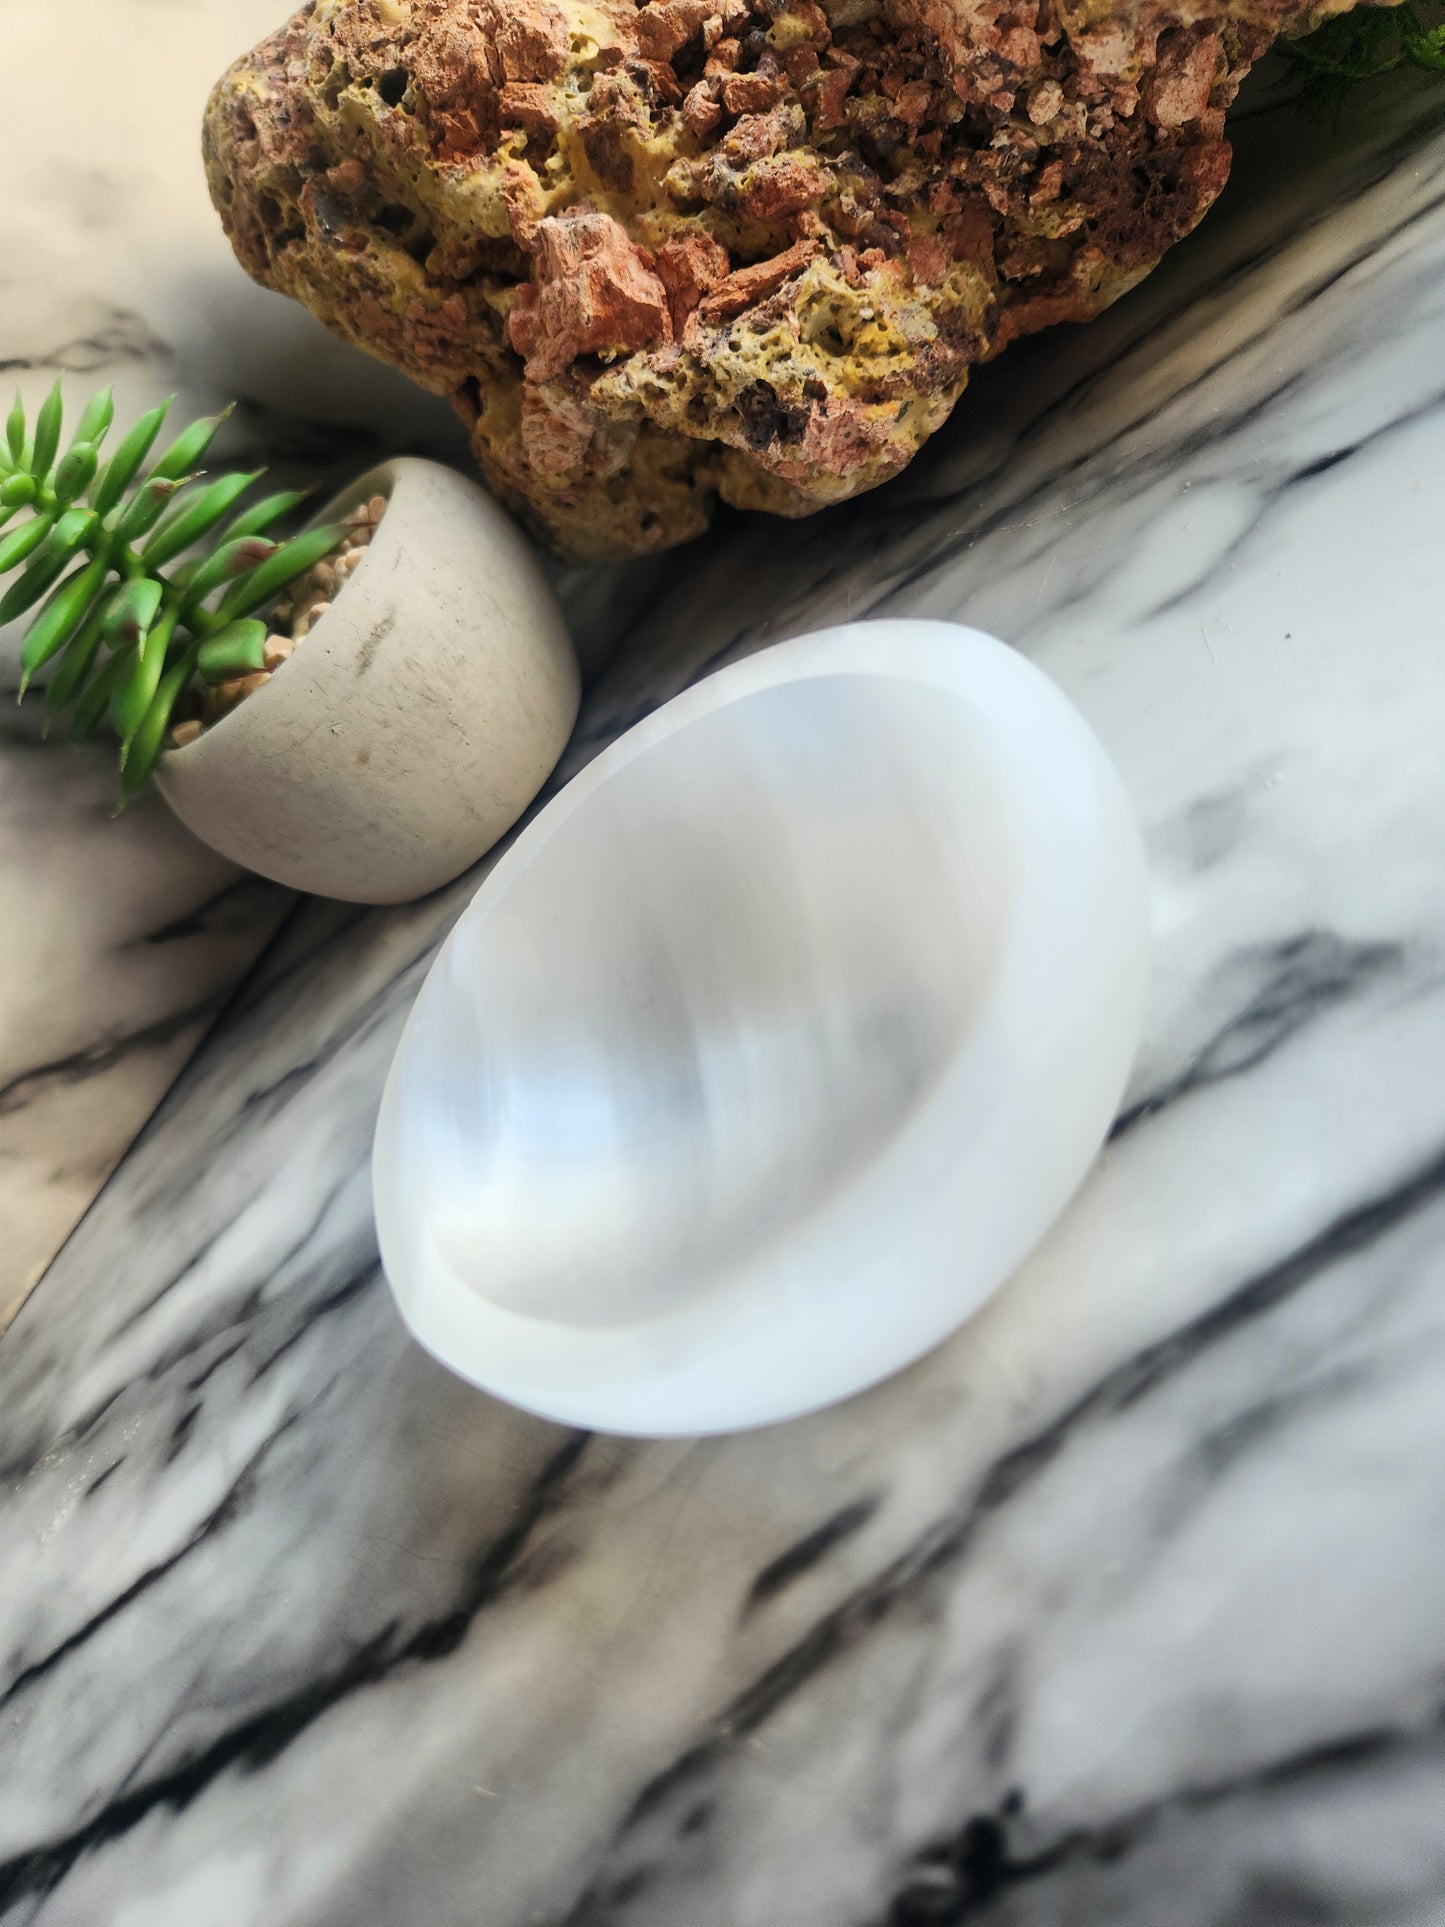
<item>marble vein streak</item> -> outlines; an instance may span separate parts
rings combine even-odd
[[[1089,330],[1022,349],[979,379],[972,409],[900,485],[801,529],[734,525],[678,568],[568,592],[628,637],[589,704],[573,764],[706,665],[803,625],[878,608],[967,617],[1018,642],[1079,701],[1119,760],[1150,845],[1158,958],[1147,1048],[1107,1154],[1047,1243],[964,1332],[898,1380],[821,1417],[723,1443],[644,1445],[570,1434],[512,1413],[448,1377],[405,1339],[377,1274],[364,1163],[383,1071],[419,976],[471,886],[403,911],[297,915],[0,1345],[0,1920],[44,1927],[1014,1927],[1436,1927],[1445,1917],[1445,1299],[1439,1290],[1445,1234],[1445,656],[1435,586],[1445,454],[1439,345],[1445,297],[1445,143],[1409,95],[1340,148],[1277,113],[1247,122],[1233,199],[1134,297]]]
[[[120,823],[113,822],[114,758],[107,750],[71,751],[41,741],[38,705],[13,714],[14,682],[2,678],[0,700],[8,712],[0,723],[0,974],[6,1019],[0,1032],[0,1330],[94,1196],[277,923],[288,900],[284,893],[246,877],[199,846],[149,798]]]

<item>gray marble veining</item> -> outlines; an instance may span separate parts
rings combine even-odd
[[[0,1346],[0,1919],[56,1927],[526,1927],[1283,1927],[1445,1923],[1445,1298],[1445,847],[1444,668],[1436,586],[1444,464],[1445,141],[1422,94],[1346,138],[1267,112],[1242,125],[1238,183],[1199,236],[1101,323],[1012,352],[901,484],[800,528],[734,523],[665,569],[568,589],[579,620],[623,639],[591,698],[568,768],[703,669],[785,633],[870,610],[963,617],[1024,647],[1081,705],[1123,770],[1151,855],[1157,966],[1147,1045],[1108,1153],[1046,1245],[956,1339],[878,1391],[796,1425],[709,1444],[624,1444],[523,1419],[448,1377],[405,1339],[377,1271],[364,1160],[385,1065],[422,971],[473,886],[385,914],[307,906],[293,918]]]

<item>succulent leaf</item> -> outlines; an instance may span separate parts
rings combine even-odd
[[[52,596],[27,633],[21,652],[21,678],[19,695],[22,700],[35,673],[60,651],[89,610],[104,582],[107,567],[103,560],[94,560],[70,576]]]
[[[13,532],[0,543],[0,574],[6,573],[29,559],[42,544],[53,525],[54,518],[48,515],[40,515]]]
[[[58,660],[45,690],[45,708],[48,722],[70,705],[87,676],[100,648],[103,604],[99,604],[71,636]]]
[[[265,534],[290,515],[308,499],[311,492],[304,490],[281,491],[264,498],[247,509],[230,524],[221,539],[226,543],[247,537]]]
[[[175,479],[191,476],[206,453],[218,431],[235,410],[232,404],[216,416],[202,419],[194,423],[183,432],[155,465],[153,476],[165,479]]]
[[[116,538],[121,545],[133,544],[149,533],[163,515],[167,507],[195,478],[189,477],[179,479],[161,478],[152,475],[137,491],[127,506],[116,527]]]
[[[244,536],[221,544],[209,558],[187,573],[185,584],[185,605],[188,612],[197,608],[211,594],[225,583],[255,568],[277,550],[278,545],[262,537]]]
[[[0,626],[14,620],[32,607],[51,590],[62,574],[69,559],[69,555],[48,556],[43,546],[31,559],[23,573],[0,600]]]
[[[224,622],[249,614],[279,594],[282,589],[333,551],[347,533],[342,525],[326,525],[302,534],[279,548],[261,564],[236,582],[221,601],[216,615]]]
[[[146,472],[172,402],[153,408],[128,430],[105,465],[99,453],[116,417],[113,393],[107,388],[88,401],[63,456],[60,452],[65,410],[59,382],[38,410],[30,440],[22,398],[10,410],[0,441],[0,524],[27,508],[37,511],[0,539],[0,577],[19,570],[0,599],[0,625],[36,609],[21,649],[22,693],[39,670],[47,668],[46,718],[67,715],[75,740],[89,738],[107,716],[120,742],[123,803],[137,792],[155,767],[175,706],[185,690],[262,670],[269,624],[253,614],[340,544],[347,531],[341,527],[312,530],[283,545],[269,534],[302,504],[303,492],[281,491],[232,514],[261,472],[221,475],[197,488],[199,465],[230,411],[190,424]],[[219,591],[219,608],[205,607]]]
[[[41,482],[48,477],[58,451],[63,419],[63,400],[61,384],[58,379],[38,412],[32,461],[32,471]]]
[[[21,465],[26,443],[26,419],[22,395],[18,392],[7,420],[6,429],[6,442],[9,456],[13,465]]]
[[[91,399],[83,413],[72,443],[72,447],[88,444],[101,445],[114,419],[114,397],[112,388],[108,387]]]
[[[57,503],[63,506],[73,503],[89,489],[95,479],[99,464],[98,446],[92,442],[77,442],[62,459],[56,471],[53,487]]]
[[[90,739],[107,710],[111,694],[129,660],[126,655],[115,655],[108,658],[89,682],[77,700],[72,717],[71,737],[74,742],[82,742]]]
[[[261,470],[256,472],[221,477],[196,494],[176,504],[162,519],[140,556],[143,566],[155,569],[174,559],[211,531],[231,509],[239,498],[259,477]]]
[[[201,644],[198,653],[198,668],[203,679],[210,685],[264,669],[264,653],[268,630],[267,624],[254,618],[235,622]]]
[[[107,603],[103,618],[103,637],[111,648],[133,647],[153,625],[164,594],[164,584],[155,578],[141,577],[127,582],[117,589]]]
[[[93,506],[103,518],[117,507],[145,461],[167,417],[173,398],[167,400],[143,416],[125,436],[98,481],[92,495]]]
[[[129,753],[122,767],[121,810],[139,792],[149,778],[159,757],[175,706],[196,668],[196,651],[188,652],[169,669],[161,680],[142,721],[128,747]]]
[[[162,680],[167,654],[175,633],[178,609],[163,612],[148,634],[142,637],[137,647],[119,658],[126,665],[113,691],[109,707],[110,721],[121,741],[121,766],[125,767],[132,739],[144,718]]]

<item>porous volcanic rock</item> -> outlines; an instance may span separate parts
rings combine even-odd
[[[1333,9],[1267,0],[655,0],[314,0],[224,75],[206,112],[205,149],[211,192],[240,260],[258,281],[296,297],[333,330],[455,402],[491,487],[566,557],[596,559],[663,547],[701,532],[718,497],[741,507],[800,516],[895,474],[951,413],[973,365],[1039,327],[1091,317],[1139,280],[1205,213],[1229,174],[1224,114],[1244,74],[1277,33]]]

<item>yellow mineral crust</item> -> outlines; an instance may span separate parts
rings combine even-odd
[[[293,295],[336,332],[455,402],[490,485],[565,557],[592,560],[670,546],[702,531],[717,500],[797,516],[875,485],[900,469],[952,411],[973,363],[1052,321],[1087,319],[1134,282],[1201,217],[1228,177],[1223,113],[1248,67],[1278,31],[1307,17],[1295,0],[1060,5],[1058,0],[833,0],[607,0],[315,0],[222,77],[206,113],[205,152],[212,195],[241,262],[261,283]]]

